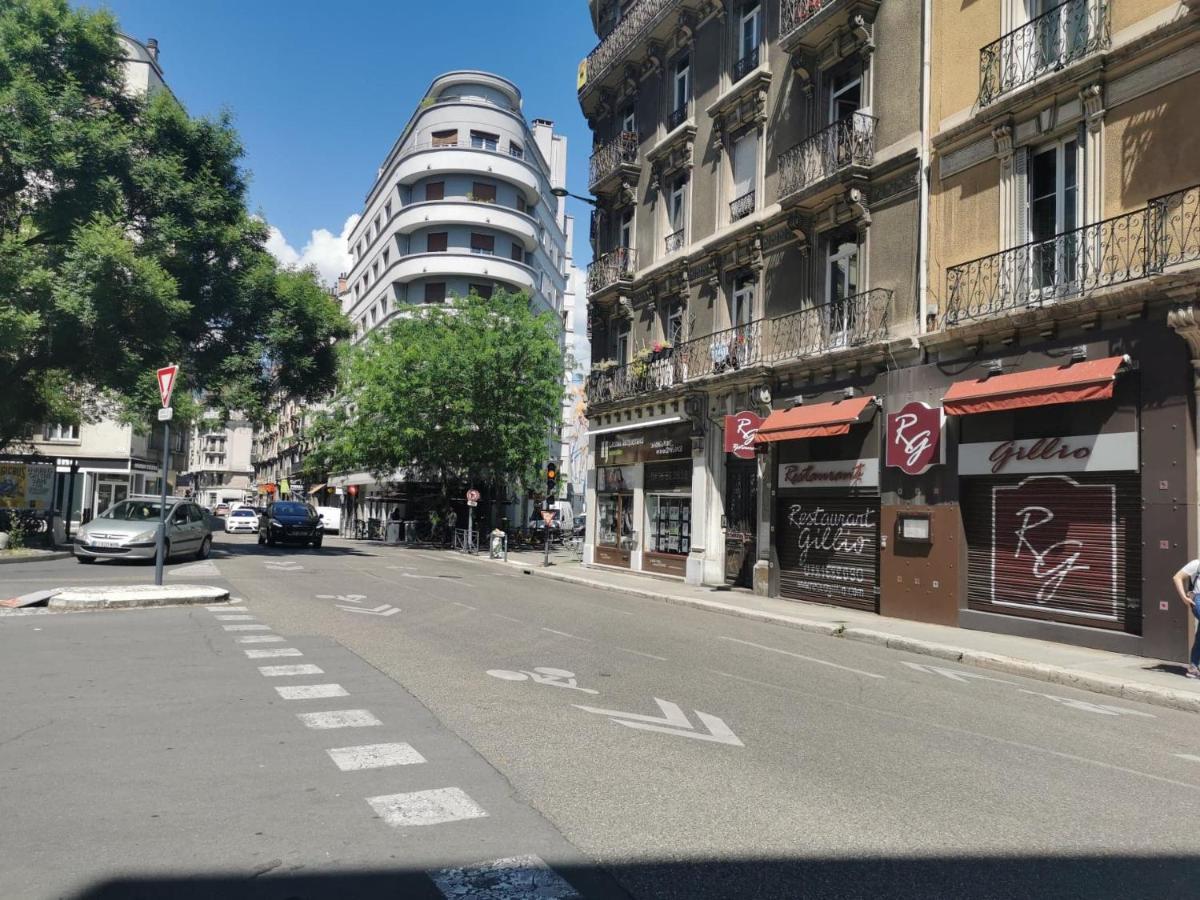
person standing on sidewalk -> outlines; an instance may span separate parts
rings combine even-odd
[[[1173,578],[1178,594],[1197,620],[1197,627],[1191,651],[1189,663],[1186,673],[1187,678],[1200,678],[1200,628],[1200,559],[1193,559],[1179,570]]]

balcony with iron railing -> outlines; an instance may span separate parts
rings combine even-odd
[[[736,198],[730,202],[730,221],[735,222],[747,217],[754,211],[756,192],[752,190]]]
[[[635,249],[621,247],[597,257],[587,268],[587,287],[589,295],[597,293],[619,283],[632,281],[637,267],[637,254]]]
[[[1058,71],[1070,64],[1108,46],[1110,42],[1110,9],[1108,0],[1067,0],[982,48],[980,52],[980,105],[987,105],[1049,73]]]
[[[773,318],[763,318],[664,349],[624,365],[594,370],[588,378],[585,391],[589,405],[600,405],[654,393],[702,379],[728,374],[754,366],[775,365],[822,355],[886,340],[893,294],[888,289],[873,289],[844,299]]]
[[[811,51],[816,49],[840,26],[851,21],[852,17],[862,16],[865,21],[873,22],[881,0],[780,0],[780,43],[785,52],[793,53],[800,49]]]
[[[947,273],[947,308],[941,324],[946,327],[1077,299],[1099,289],[1124,284],[1169,272],[1185,264],[1200,261],[1200,184],[1150,201],[1146,207],[1053,236],[1049,240],[1035,241],[948,268]]]
[[[669,132],[673,131],[687,121],[689,113],[687,103],[673,110],[668,114],[666,122],[666,131]]]
[[[588,55],[584,63],[585,78],[578,91],[581,100],[598,84],[625,61],[632,50],[648,39],[658,29],[666,28],[672,13],[684,5],[684,0],[639,0],[627,9],[619,22]]]
[[[614,138],[598,147],[591,156],[589,168],[589,188],[594,194],[601,195],[610,184],[618,182],[620,177],[637,178],[641,168],[639,157],[639,138],[635,132],[622,132]]]
[[[733,64],[731,80],[735,84],[759,66],[760,58],[760,48],[756,46],[750,51],[744,55]]]
[[[780,201],[802,202],[806,197],[816,198],[819,187],[837,175],[867,168],[873,164],[875,145],[876,117],[857,112],[829,125],[780,155],[778,161],[780,176]]]

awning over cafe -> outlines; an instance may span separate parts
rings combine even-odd
[[[954,383],[943,399],[944,412],[949,415],[964,415],[1049,405],[1108,399],[1112,397],[1117,373],[1127,360],[1123,355],[1101,359],[1078,362],[1064,366],[1050,367]]]
[[[326,484],[317,484],[308,489],[308,495],[313,495],[318,493],[326,488]]]
[[[847,434],[852,426],[870,420],[876,408],[874,395],[818,404],[799,406],[790,409],[774,411],[764,420],[754,439],[754,444],[841,435]]]

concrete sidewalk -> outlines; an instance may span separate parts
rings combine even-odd
[[[877,644],[966,665],[1006,672],[1131,700],[1200,713],[1200,681],[1183,678],[1184,664],[1000,634],[890,618],[837,607],[757,596],[748,590],[692,586],[673,581],[584,566],[569,553],[552,553],[552,567],[542,568],[542,553],[510,553],[508,564],[536,576],[797,628],[806,632]]]

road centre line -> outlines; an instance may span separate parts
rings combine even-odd
[[[714,674],[753,685],[782,691],[822,704],[847,708],[900,720],[919,726],[932,728],[964,736],[993,742],[1023,750],[1037,752],[1073,762],[1080,762],[1096,766],[1101,768],[1193,790],[1200,791],[1200,785],[1179,781],[1094,759],[952,726],[915,718],[903,714],[868,706],[826,699],[807,692],[772,683],[711,669]]]
[[[458,606],[465,608],[469,610],[476,610],[479,608],[474,606],[464,603],[457,601],[451,601],[452,604]]]
[[[522,625],[526,624],[524,621],[514,617],[503,614],[496,613],[492,613],[493,616],[513,622]]]
[[[591,638],[582,637],[565,632],[545,627],[541,627],[540,630],[561,636],[580,640],[588,642],[593,642]]]
[[[637,650],[616,646],[614,649],[624,652],[633,654],[660,661],[669,661],[668,659],[663,657]]]
[[[295,676],[304,675],[320,675],[325,674],[323,669],[316,665],[310,664],[296,664],[270,665],[258,667],[259,672],[265,677]]]
[[[718,639],[732,642],[796,658],[810,662],[877,679],[884,680],[886,676],[857,669],[817,658],[812,657],[727,636],[718,636]]]

